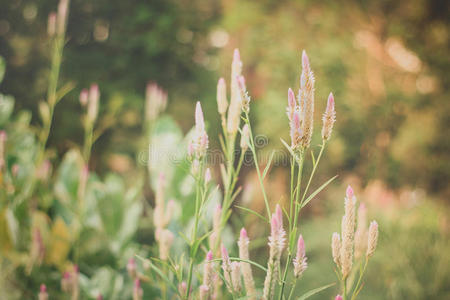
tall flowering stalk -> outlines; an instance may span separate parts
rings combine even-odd
[[[289,239],[285,268],[283,272],[279,299],[282,300],[289,268],[292,262],[294,269],[294,277],[296,280],[306,267],[306,256],[303,261],[301,253],[297,253],[294,259],[293,257],[294,253],[295,241],[297,239],[297,249],[301,249],[302,242],[303,238],[297,238],[297,229],[300,210],[321,190],[335,178],[330,179],[317,190],[308,196],[310,186],[325,148],[326,143],[330,138],[335,119],[335,114],[334,99],[331,92],[327,102],[327,107],[323,116],[322,137],[322,142],[319,153],[316,158],[312,151],[313,161],[312,170],[306,185],[302,192],[301,185],[302,187],[303,168],[308,148],[310,147],[313,134],[314,112],[314,102],[315,80],[308,56],[304,50],[302,53],[302,70],[300,80],[300,86],[297,97],[291,88],[288,89],[288,101],[286,111],[289,123],[291,144],[289,145],[283,141],[284,145],[289,151],[291,155],[291,171],[290,194],[288,239]],[[295,281],[290,293],[292,296],[295,286]]]
[[[274,295],[275,291],[275,285],[278,279],[280,272],[280,261],[283,250],[285,247],[285,236],[286,234],[283,228],[283,223],[281,207],[278,204],[274,213],[271,218],[271,233],[269,237],[269,244],[270,253],[267,268],[267,272],[266,277],[264,282],[263,299],[272,299]]]
[[[69,0],[60,0],[58,5],[57,12],[50,12],[48,19],[48,26],[47,30],[50,43],[51,62],[46,101],[39,102],[39,111],[42,122],[42,127],[39,133],[39,145],[35,162],[35,171],[40,168],[45,159],[46,153],[46,147],[52,125],[54,114],[54,109],[57,103],[61,100],[63,96],[74,87],[69,83],[58,89],[59,77],[62,59],[69,8]],[[34,192],[38,178],[34,173],[34,176],[30,176],[30,182],[24,186],[24,189],[17,199],[15,205],[18,205],[29,198]]]
[[[345,213],[342,219],[341,228],[341,235],[333,232],[331,246],[333,260],[337,266],[339,277],[342,287],[342,296],[338,295],[336,299],[339,297],[344,300],[348,299],[355,300],[362,288],[362,279],[367,267],[368,261],[373,254],[376,248],[378,237],[378,225],[376,221],[371,222],[368,230],[365,229],[366,215],[366,208],[362,203],[358,210],[358,226],[355,234],[355,213],[356,199],[352,188],[348,186],[345,199]],[[354,288],[352,288],[352,283],[348,280],[351,273],[359,271],[359,275],[358,280]],[[365,248],[366,249],[365,260],[360,262],[359,268],[355,270],[354,265],[354,257],[357,261],[362,255]]]
[[[195,204],[194,223],[192,231],[190,246],[190,261],[188,271],[187,287],[186,290],[185,299],[189,298],[191,288],[194,262],[198,249],[200,245],[198,239],[198,227],[201,213],[203,209],[207,197],[208,183],[210,179],[210,171],[205,171],[205,160],[209,143],[205,127],[204,117],[200,102],[197,102],[195,110],[195,125],[193,137],[188,146],[188,156],[192,163],[191,172],[196,182],[196,195]],[[205,287],[202,293],[206,293]]]

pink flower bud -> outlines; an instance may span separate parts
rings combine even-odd
[[[309,58],[308,57],[305,50],[303,50],[302,53],[302,68],[306,70],[309,70],[310,66]]]
[[[343,297],[341,295],[337,295],[335,298],[335,300],[343,300]]]
[[[211,174],[210,168],[207,168],[205,172],[205,183],[208,184],[211,180],[212,177]]]
[[[127,271],[129,275],[131,278],[135,278],[137,273],[136,272],[136,264],[134,258],[130,258],[127,264]]]
[[[240,238],[243,239],[247,239],[248,237],[247,232],[245,228],[242,228],[240,232]]]
[[[40,291],[38,297],[39,300],[48,300],[48,296],[47,289],[45,284],[41,284],[40,289]]]
[[[296,104],[295,94],[294,93],[292,89],[290,87],[288,90],[288,104],[289,108],[293,108],[291,109],[295,110]]]
[[[233,60],[233,62],[240,62],[241,58],[240,59],[240,54],[239,49],[235,48],[237,49],[234,49]]]
[[[56,20],[57,16],[55,12],[51,12],[48,16],[47,31],[48,35],[51,37],[53,37],[55,35],[56,31]]]
[[[351,186],[349,184],[346,190],[346,195],[348,199],[352,199],[354,195],[354,192]]]
[[[275,211],[277,219],[278,224],[281,229],[283,226],[283,215],[282,210],[279,204],[277,204],[276,207],[276,211]]]
[[[196,129],[198,132],[202,132],[205,130],[204,119],[202,110],[200,102],[198,101],[196,105],[195,114],[195,119]]]
[[[87,89],[83,89],[80,93],[79,99],[80,103],[82,106],[86,106],[88,102],[89,94],[88,90]]]

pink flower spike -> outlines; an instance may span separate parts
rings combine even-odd
[[[240,232],[240,238],[243,239],[247,239],[248,237],[247,232],[245,228],[242,228]]]
[[[334,97],[332,93],[333,92],[330,92],[327,103],[327,110],[332,111],[334,110],[334,105],[335,105],[334,101]]]
[[[288,105],[291,109],[295,109],[296,103],[295,95],[292,89],[290,87],[288,90]]]
[[[302,257],[305,256],[305,245],[304,240],[301,234],[298,239],[297,248],[297,255],[298,257]]]
[[[96,299],[97,300],[103,300],[103,297],[101,293],[99,293]]]
[[[272,215],[271,224],[271,234],[272,236],[276,236],[277,233],[279,228],[279,223],[275,214]]]
[[[141,284],[139,279],[137,279],[134,281],[134,285],[136,289],[140,288]]]
[[[207,168],[205,172],[205,182],[207,185],[210,181],[212,177],[211,173],[210,168]]]
[[[196,105],[195,114],[195,122],[197,131],[200,132],[204,131],[205,128],[204,123],[204,119],[202,110],[200,102],[198,101]]]
[[[221,247],[222,259],[227,260],[229,257],[228,252],[225,246],[224,247],[223,243]]]
[[[233,61],[239,61],[241,60],[240,55],[239,49],[236,48],[235,50],[234,48]]]
[[[278,225],[281,229],[283,226],[283,215],[281,207],[280,207],[278,203],[276,206],[276,214]]]
[[[310,64],[309,59],[307,55],[305,50],[303,50],[302,53],[302,68],[306,70],[308,70],[310,68]]]
[[[45,284],[41,284],[40,288],[40,292],[43,293],[47,292],[47,289]]]
[[[348,199],[352,199],[354,195],[354,192],[350,185],[349,184],[346,191],[346,195]]]
[[[213,254],[211,250],[209,251],[208,252],[206,256],[206,260],[208,261],[211,261],[213,258]]]
[[[87,89],[83,89],[80,93],[79,99],[80,103],[82,106],[86,106],[88,102],[89,93]]]
[[[341,295],[337,295],[335,298],[335,300],[343,300],[343,297]]]

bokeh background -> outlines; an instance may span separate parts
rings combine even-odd
[[[302,281],[306,290],[316,286],[317,277],[323,284],[334,281],[329,244],[332,232],[338,229],[345,186],[352,183],[359,198],[369,204],[371,217],[379,220],[381,232],[379,249],[369,270],[361,299],[444,299],[450,296],[450,222],[449,217],[450,177],[449,2],[444,0],[291,1],[283,0],[240,1],[166,0],[139,1],[100,0],[96,1],[72,0],[70,9],[61,80],[74,83],[75,87],[56,108],[54,124],[49,142],[55,167],[68,150],[83,139],[78,98],[81,89],[96,81],[101,89],[100,119],[106,129],[93,148],[91,166],[100,176],[112,172],[129,179],[143,164],[135,154],[147,150],[141,142],[145,85],[150,80],[156,82],[168,92],[168,113],[186,134],[193,124],[194,103],[200,99],[203,106],[212,148],[218,148],[219,125],[215,96],[218,77],[229,75],[233,48],[240,48],[243,71],[252,100],[251,114],[257,133],[267,136],[268,144],[259,150],[262,156],[274,149],[282,149],[280,138],[288,139],[288,124],[285,114],[288,87],[299,88],[301,49],[307,50],[316,78],[316,112],[317,128],[329,91],[334,92],[338,121],[318,172],[318,183],[336,174],[340,176],[305,212],[301,227],[310,253],[310,268]],[[0,92],[15,97],[15,112],[26,110],[33,112],[31,125],[39,123],[37,102],[45,97],[49,67],[47,16],[57,5],[57,1],[0,0],[0,55],[6,68]],[[273,167],[267,184],[273,201],[286,200],[288,169],[280,165]],[[246,167],[240,180],[247,192],[239,201],[250,201],[254,209],[263,209],[252,168]],[[251,221],[251,216],[245,216],[237,225]],[[145,200],[153,203],[151,194]],[[264,240],[259,247],[264,250]]]

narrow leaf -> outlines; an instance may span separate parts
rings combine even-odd
[[[309,291],[303,295],[298,298],[297,300],[304,300],[326,289],[330,287],[335,285],[335,283],[331,283],[331,284],[326,285]]]
[[[239,206],[237,205],[235,205],[235,207],[243,210],[255,215],[256,216],[260,218],[266,222],[269,222],[267,218],[266,218],[260,214],[248,208]]]
[[[268,162],[264,170],[262,175],[262,179],[264,179],[267,173],[270,168],[275,152],[275,150],[273,150],[271,154]]]
[[[282,139],[280,138],[281,141],[286,148],[290,153],[294,159],[295,159],[297,163],[300,163],[299,160],[298,156],[294,153],[293,149]]]
[[[317,189],[305,200],[301,204],[301,208],[305,207],[316,195],[320,192],[330,183],[336,178],[339,176],[337,175],[336,175],[323,184]]]

